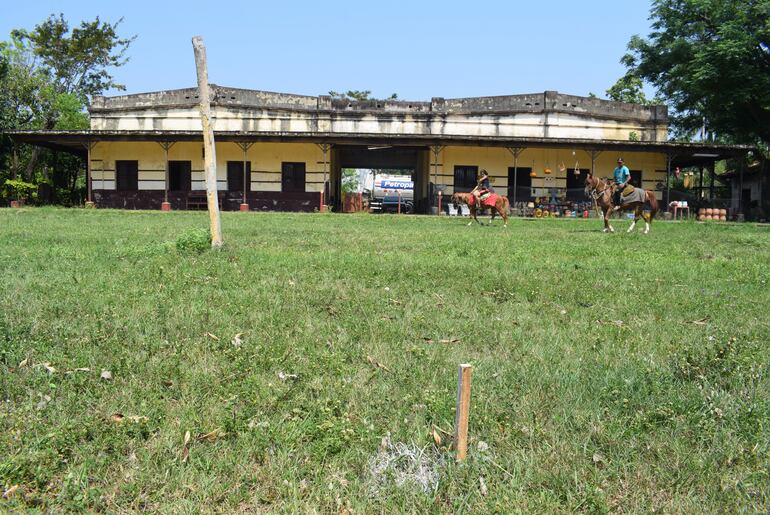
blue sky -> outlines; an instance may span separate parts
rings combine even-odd
[[[138,37],[129,50],[130,62],[113,73],[130,93],[195,86],[196,81],[191,36],[202,34],[207,48],[210,81],[219,85],[312,95],[325,94],[330,90],[369,89],[379,98],[395,93],[403,100],[428,100],[433,96],[454,97],[517,94],[553,90],[581,96],[593,92],[601,96],[625,72],[619,61],[632,34],[649,34],[649,1],[509,1],[439,2],[394,0],[375,3],[342,1],[302,2],[288,0],[183,2],[167,0],[95,1],[1,0],[0,39],[6,39],[13,28],[31,28],[52,13],[62,12],[72,26],[98,15],[104,20],[124,19],[119,32]]]

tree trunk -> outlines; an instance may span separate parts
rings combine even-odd
[[[200,110],[204,143],[205,170],[208,208],[210,221],[211,243],[213,248],[219,248],[223,245],[218,200],[216,166],[216,152],[213,128],[210,121],[210,97],[207,73],[206,50],[201,36],[192,37],[195,58],[198,84],[198,92],[200,103]]]
[[[26,182],[32,182],[33,179],[34,169],[40,154],[41,150],[38,146],[33,147],[31,156],[29,161],[24,171],[24,178]]]
[[[14,143],[12,153],[11,175],[11,179],[15,180],[17,178],[18,162],[18,154],[17,147]]]

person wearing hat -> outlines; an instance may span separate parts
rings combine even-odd
[[[477,181],[477,186],[470,192],[474,195],[477,206],[481,207],[480,197],[487,193],[491,193],[492,191],[489,180],[489,177],[486,170],[482,169],[479,173]]]
[[[619,157],[617,163],[618,164],[613,173],[616,187],[613,200],[614,206],[614,211],[620,210],[621,202],[621,194],[628,183],[630,179],[630,171],[624,164],[623,159]]]

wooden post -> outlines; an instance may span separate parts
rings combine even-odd
[[[220,248],[223,243],[219,210],[218,199],[216,165],[216,156],[214,134],[210,119],[210,97],[207,71],[206,50],[201,36],[194,36],[192,40],[195,58],[198,86],[198,90],[204,145],[205,169],[207,197],[207,202],[210,222],[211,242],[213,248]]]
[[[441,191],[439,191],[438,194],[438,213],[437,211],[438,216],[441,216],[442,212],[442,195],[443,195]]]
[[[400,214],[401,212],[401,193],[399,189],[397,192],[398,199],[397,214]]]
[[[458,379],[455,426],[455,447],[457,454],[457,461],[464,461],[467,455],[468,427],[470,401],[471,391],[472,365],[468,364],[460,364],[458,372]]]

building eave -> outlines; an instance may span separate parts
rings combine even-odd
[[[748,145],[722,145],[694,143],[592,139],[530,137],[466,136],[443,135],[340,133],[316,132],[267,132],[215,131],[215,139],[220,142],[288,142],[321,143],[352,145],[373,145],[428,146],[441,145],[534,148],[565,148],[601,151],[659,152],[675,157],[708,154],[711,161],[739,156],[757,149]],[[61,149],[78,149],[89,143],[104,141],[150,141],[165,142],[202,141],[202,132],[196,131],[123,130],[119,131],[90,130],[77,131],[9,131],[5,133],[17,142],[52,147],[57,146]]]

